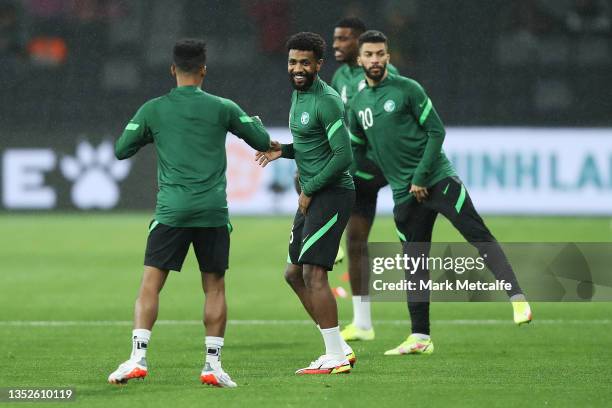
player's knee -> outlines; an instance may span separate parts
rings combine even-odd
[[[292,287],[303,286],[303,278],[300,269],[294,265],[289,265],[285,271],[284,277],[287,283]]]
[[[347,248],[349,252],[360,252],[366,247],[369,233],[369,226],[364,223],[363,220],[355,220],[353,215],[352,221],[346,231],[346,236]]]
[[[225,296],[225,290],[224,286],[205,286],[204,288],[204,292],[205,296],[212,296],[216,297]]]
[[[305,266],[303,276],[305,286],[309,289],[317,290],[328,286],[327,271],[321,267],[315,266]]]
[[[139,290],[137,300],[144,301],[154,298],[157,298],[162,288],[155,284],[151,283],[143,282]]]
[[[202,272],[202,280],[204,293],[207,295],[225,295],[225,289],[224,274],[206,272]]]
[[[488,229],[484,226],[478,228],[473,228],[463,234],[465,239],[469,242],[473,244],[486,243],[496,242],[495,238]]]

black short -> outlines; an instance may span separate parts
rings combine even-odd
[[[357,170],[354,175],[354,179],[356,196],[355,205],[351,214],[359,215],[373,222],[375,216],[378,194],[381,188],[385,187],[388,183],[379,167],[372,161],[363,157],[357,164]]]
[[[332,271],[342,235],[348,221],[355,198],[354,190],[334,187],[321,190],[314,194],[305,216],[298,210],[295,216],[291,232],[289,244],[289,253],[287,262],[298,265],[307,264],[320,266]]]
[[[440,181],[428,188],[429,197],[423,203],[419,203],[412,195],[409,200],[394,207],[394,218],[400,240],[408,242],[430,242],[435,221],[438,213],[444,215],[463,236],[469,242],[491,242],[495,240],[475,208],[465,187],[459,178],[455,176],[451,176]]]
[[[195,254],[197,258],[201,272],[217,274],[223,276],[228,268],[228,264],[230,241],[231,224],[219,227],[174,227],[151,221],[144,261],[144,265],[166,270],[180,271],[191,244],[193,244]]]

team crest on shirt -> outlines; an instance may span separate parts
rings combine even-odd
[[[301,116],[301,121],[302,125],[307,125],[309,122],[309,113],[307,112],[303,112]]]
[[[366,83],[365,79],[363,80],[361,80],[358,85],[358,90],[359,92],[365,88],[366,87]]]
[[[392,112],[394,111],[396,106],[394,101],[390,99],[391,100],[387,100],[384,104],[383,107],[386,112]]]

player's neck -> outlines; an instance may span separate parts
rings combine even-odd
[[[383,81],[387,78],[388,74],[388,70],[386,68],[385,71],[381,79],[377,81],[376,81],[372,79],[366,75],[366,80],[369,87],[375,87],[377,86]]]
[[[313,81],[308,88],[298,90],[298,92],[307,93],[311,91],[312,91],[313,87],[315,87],[316,84],[319,79],[319,77],[318,73],[317,73],[314,78]]]
[[[190,86],[195,86],[201,88],[203,82],[203,78],[199,76],[189,76],[177,75],[176,77],[177,83],[177,87]]]

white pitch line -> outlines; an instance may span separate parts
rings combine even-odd
[[[89,321],[84,320],[80,321],[36,321],[21,320],[17,321],[0,321],[0,327],[17,327],[21,326],[34,327],[58,327],[81,326],[100,326],[104,327],[113,326],[130,326],[134,323],[131,321],[115,321],[111,320]],[[511,320],[505,319],[480,319],[476,320],[462,319],[456,319],[454,320],[433,320],[432,325],[512,325]],[[229,320],[228,325],[260,326],[273,325],[307,325],[314,324],[309,320]],[[573,319],[543,319],[539,320],[534,320],[533,324],[538,325],[577,324],[612,324],[612,319],[587,319],[583,320]],[[185,326],[202,325],[202,322],[198,320],[158,320],[155,325],[181,325]],[[409,320],[376,320],[375,325],[409,325]]]

